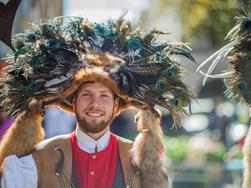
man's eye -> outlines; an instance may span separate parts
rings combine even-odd
[[[80,95],[85,96],[90,96],[90,94],[88,93],[83,93]]]
[[[104,94],[102,95],[101,96],[101,97],[106,98],[110,97],[108,96],[110,95]]]

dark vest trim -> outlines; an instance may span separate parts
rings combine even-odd
[[[80,184],[77,178],[76,171],[75,162],[73,158],[72,161],[72,170],[71,177],[71,181],[75,188],[81,188]]]
[[[122,170],[121,162],[120,161],[120,157],[119,157],[117,162],[117,166],[116,175],[112,188],[124,188],[126,187],[124,179],[124,174]]]
[[[74,183],[68,178],[64,171],[64,160],[65,162],[64,151],[60,148],[55,148],[54,151],[59,151],[60,153],[60,159],[56,164],[56,168],[55,172],[56,176],[59,176],[61,183],[64,188],[67,187],[68,183],[70,186],[70,188],[80,188],[80,186],[78,187],[76,187]],[[74,172],[75,174],[75,167],[73,173]],[[74,168],[75,166],[75,165],[73,166]]]

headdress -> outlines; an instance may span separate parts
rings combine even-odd
[[[206,73],[200,72],[205,76],[203,82],[204,84],[208,77],[219,78],[223,78],[226,89],[225,93],[227,97],[233,100],[237,100],[241,102],[242,101],[250,105],[251,103],[251,52],[251,17],[250,13],[246,12],[244,16],[237,17],[237,22],[235,26],[230,30],[225,39],[229,39],[229,43],[224,46],[219,50],[209,57],[199,66],[197,70],[201,70],[202,67],[211,62],[211,65]],[[219,62],[227,57],[230,67],[222,73],[217,75],[213,75],[211,74]]]
[[[198,70],[207,63],[212,62],[206,74],[201,73],[205,75],[204,84],[207,78],[207,77],[224,78],[224,83],[226,87],[225,95],[229,98],[241,102],[245,102],[250,108],[251,104],[251,18],[250,7],[243,11],[245,14],[241,16],[237,17],[237,22],[235,26],[230,30],[226,37],[230,42],[223,47],[212,55],[206,60],[202,63]],[[251,163],[250,165],[251,157],[250,145],[251,143],[251,134],[250,129],[248,135],[245,140],[245,144],[243,148],[244,160],[244,165],[243,188],[249,188],[251,185]],[[224,73],[217,75],[210,75],[215,67],[223,58],[227,58],[230,65],[228,69],[224,71]]]
[[[163,34],[162,32],[154,30],[149,33],[142,35],[140,31],[133,29],[131,23],[123,19],[122,17],[115,21],[110,20],[106,23],[92,23],[82,18],[64,17],[52,20],[34,27],[33,30],[17,35],[13,40],[15,51],[9,58],[12,62],[8,76],[3,79],[0,83],[5,87],[4,92],[0,94],[1,103],[10,113],[13,117],[25,110],[27,102],[33,97],[47,104],[45,105],[51,105],[55,103],[65,109],[71,105],[67,99],[78,87],[71,88],[72,84],[76,82],[75,75],[78,75],[78,80],[84,74],[88,74],[94,79],[94,72],[102,72],[106,75],[117,88],[116,94],[120,96],[122,100],[120,105],[128,103],[132,106],[140,108],[152,107],[156,104],[170,110],[176,123],[179,122],[181,114],[189,104],[192,95],[181,80],[182,67],[170,59],[170,55],[184,55],[190,59],[194,60],[190,54],[190,48],[186,45],[181,43],[177,44],[169,42],[159,43],[156,40],[158,35]],[[84,70],[81,74],[79,70]]]
[[[72,111],[71,100],[73,93],[78,89],[80,85],[86,81],[101,81],[110,88],[119,98],[119,110],[116,115],[131,105],[142,110],[140,117],[144,118],[148,112],[149,123],[154,122],[159,124],[157,114],[154,108],[156,104],[169,110],[172,114],[175,123],[179,123],[182,115],[185,113],[193,97],[193,95],[181,80],[182,68],[178,63],[171,59],[171,55],[182,55],[194,61],[193,57],[190,54],[191,49],[185,44],[181,43],[161,42],[157,41],[158,36],[165,33],[155,30],[148,33],[144,34],[139,30],[135,29],[130,22],[125,20],[121,17],[116,20],[109,20],[103,23],[93,23],[85,19],[76,17],[60,17],[37,25],[33,25],[33,29],[17,35],[13,38],[13,45],[15,50],[7,59],[10,65],[8,72],[0,82],[3,89],[0,95],[0,103],[12,116],[17,117],[16,124],[12,129],[23,126],[20,130],[27,130],[24,134],[29,134],[32,141],[27,147],[13,149],[14,151],[3,152],[4,148],[7,148],[7,141],[2,142],[5,146],[0,147],[0,158],[9,153],[14,153],[20,156],[32,151],[32,146],[38,142],[43,137],[40,130],[38,136],[31,136],[31,130],[25,128],[22,122],[26,122],[31,127],[38,129],[41,123],[43,107],[49,105],[56,105],[66,111]],[[138,144],[143,152],[146,148],[142,147],[142,141],[147,142],[144,136],[137,139],[135,146]],[[162,134],[161,129],[147,128],[144,121],[143,125],[138,129],[153,131],[157,131]],[[157,148],[163,148],[162,141],[155,137]],[[140,167],[141,160],[135,153],[135,159]],[[11,137],[11,129],[5,138]],[[150,138],[152,134],[146,133],[142,133]],[[158,159],[160,155],[156,155]]]

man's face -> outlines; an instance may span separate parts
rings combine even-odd
[[[99,81],[94,83],[86,83],[81,86],[77,92],[76,98],[75,98],[73,106],[75,110],[76,116],[78,123],[80,129],[88,133],[97,133],[105,131],[109,126],[113,119],[114,113],[117,110],[118,104],[117,100],[115,100],[112,91],[101,83]]]

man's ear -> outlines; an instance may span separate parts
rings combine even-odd
[[[119,108],[119,98],[117,96],[114,101],[114,114],[116,114]]]
[[[76,110],[76,96],[74,96],[72,100],[72,107],[74,113]]]

